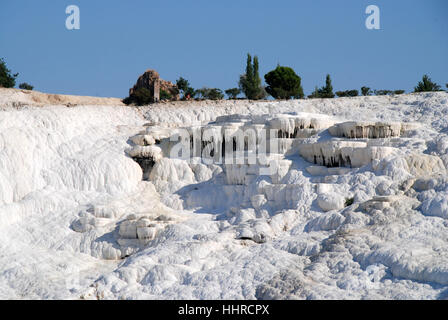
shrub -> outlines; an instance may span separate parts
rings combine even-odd
[[[319,88],[316,86],[314,90],[311,94],[312,95],[308,95],[308,98],[319,98],[320,96],[319,92]]]
[[[422,79],[414,89],[414,92],[419,92],[436,91],[440,91],[441,89],[441,87],[437,84],[431,81],[431,80],[428,75],[424,75],[422,78]]]
[[[353,97],[358,96],[359,94],[358,90],[349,90],[348,92],[348,96]]]
[[[236,99],[237,97],[241,92],[242,91],[238,88],[232,88],[224,91],[228,95],[229,99]]]
[[[160,91],[160,99],[163,100],[170,100],[172,99],[172,95],[168,92],[162,89]]]
[[[180,77],[176,82],[177,89],[181,91],[183,95],[182,99],[193,98],[195,90],[190,86],[189,81],[185,79],[182,77]]]
[[[16,84],[16,79],[18,75],[18,73],[14,74],[11,74],[11,70],[7,69],[6,62],[2,59],[4,58],[0,58],[0,87],[11,88],[13,88]]]
[[[245,95],[247,99],[255,100],[262,99],[266,97],[266,93],[265,89],[261,86],[261,80],[259,74],[259,64],[257,55],[253,59],[253,64],[252,62],[252,58],[250,54],[248,54],[247,57],[246,69],[246,73],[240,76],[239,82],[239,86],[241,90]]]
[[[384,95],[389,95],[393,93],[393,91],[389,90],[374,90],[374,94],[379,96]]]
[[[207,97],[207,90],[209,89],[204,87],[196,90],[195,91],[195,95],[197,98],[197,99],[201,100],[205,99],[206,95]]]
[[[209,91],[207,93],[207,99],[216,100],[222,100],[224,97],[224,95],[221,89],[215,88],[211,88],[213,89],[209,89]]]
[[[223,99],[224,98],[224,94],[223,94],[221,89],[215,88],[210,88],[204,87],[202,88],[197,90],[196,92],[198,96],[202,99],[219,100]]]
[[[334,96],[333,89],[331,79],[329,74],[327,74],[326,79],[326,85],[323,87],[319,89],[316,87],[312,94],[307,97],[311,98],[334,98],[335,94]]]
[[[183,92],[189,87],[189,83],[188,80],[187,80],[182,77],[180,77],[176,82],[176,84],[179,90],[181,90]]]
[[[401,94],[405,93],[405,90],[374,90],[374,94],[379,96],[384,95],[390,95]]]
[[[184,92],[184,99],[188,99],[189,98],[193,99],[196,95],[196,90],[193,88],[192,87],[188,87]]]
[[[19,86],[20,89],[29,90],[33,90],[34,88],[33,86],[27,83],[21,83]]]
[[[135,104],[139,106],[146,105],[150,104],[152,101],[151,91],[146,88],[139,88],[141,89],[136,90],[133,94],[123,100],[123,104],[124,103],[128,105],[131,104]]]
[[[303,98],[304,96],[303,89],[301,85],[301,78],[297,75],[293,69],[289,67],[277,66],[275,69],[271,71],[264,76],[265,80],[268,85],[266,88],[266,92],[276,99],[290,99],[291,97],[298,98]]]
[[[361,89],[361,92],[363,96],[367,96],[371,94],[371,89],[368,87],[363,86]]]
[[[358,90],[347,90],[345,91],[337,91],[336,94],[338,97],[353,97],[358,96]]]

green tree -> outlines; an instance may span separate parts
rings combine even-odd
[[[370,93],[372,93],[370,88],[368,87],[363,86],[361,89],[361,92],[363,96],[368,96],[372,94]]]
[[[182,99],[184,100],[188,98],[188,97],[193,98],[194,98],[195,94],[195,89],[190,86],[190,82],[188,82],[188,80],[181,77],[178,77],[180,78],[176,80],[176,84],[177,88],[181,93],[182,91]]]
[[[229,99],[236,99],[237,97],[241,92],[242,91],[238,88],[232,88],[225,90],[225,93],[228,95]]]
[[[303,89],[301,85],[301,78],[297,75],[293,69],[289,67],[285,67],[278,65],[275,69],[269,72],[264,76],[265,80],[268,85],[266,88],[266,92],[276,99],[290,99],[291,97],[298,98],[303,98],[304,96]]]
[[[187,88],[184,92],[184,99],[189,98],[193,99],[196,95],[197,93],[195,89],[191,87],[187,87]]]
[[[405,90],[394,90],[393,94],[396,94],[397,95],[405,93]]]
[[[353,97],[358,96],[359,93],[358,90],[347,90],[343,91],[337,91],[336,94],[339,97]]]
[[[199,89],[196,91],[198,96],[202,99],[216,100],[220,100],[224,98],[224,94],[223,94],[221,89],[215,88],[210,88],[204,87],[200,89]]]
[[[262,88],[261,83],[261,79],[259,75],[259,61],[257,56],[254,56],[253,63],[253,77],[252,79],[254,87],[255,92],[261,88]]]
[[[316,86],[314,90],[311,94],[312,95],[308,95],[308,98],[318,98],[320,97],[319,88]]]
[[[123,100],[123,104],[124,103],[128,105],[131,104],[135,104],[139,106],[146,105],[150,104],[152,101],[151,91],[146,88],[141,88],[133,92],[133,94]]]
[[[6,63],[3,58],[0,58],[0,87],[10,88],[14,87],[16,83],[16,79],[18,75],[18,73],[14,74],[11,74],[11,70],[8,69]]]
[[[255,100],[262,99],[266,97],[266,93],[265,89],[261,86],[261,80],[259,74],[259,63],[258,58],[259,57],[255,56],[252,63],[252,58],[250,54],[248,54],[247,57],[246,69],[246,73],[240,76],[239,85],[240,89],[245,95],[247,99]]]
[[[185,79],[182,77],[181,77],[176,81],[176,85],[179,91],[181,91],[183,96],[183,97],[181,98],[185,100],[188,97],[193,98],[195,90],[190,86],[189,81]]]
[[[246,74],[245,72],[246,78],[246,80],[250,83],[254,82],[253,81],[254,73],[254,67],[252,63],[252,58],[250,54],[248,52],[247,56],[246,69]]]
[[[378,96],[385,95],[390,95],[394,92],[390,90],[386,90],[384,89],[382,90],[374,90],[374,94]]]
[[[170,100],[172,99],[172,95],[168,92],[162,89],[160,91],[160,100]]]
[[[29,90],[33,90],[34,88],[33,86],[27,83],[21,83],[19,86],[20,89]]]
[[[414,89],[414,92],[419,92],[436,91],[440,91],[441,89],[440,85],[436,84],[437,83],[432,82],[428,75],[425,74],[422,78],[422,79]]]
[[[205,98],[207,95],[208,88],[205,87],[195,90],[195,96],[199,99],[205,99]]]
[[[348,96],[351,97],[355,97],[359,95],[359,91],[355,89],[353,90],[348,90]]]
[[[207,94],[207,99],[216,100],[222,100],[224,97],[224,95],[221,89],[215,88],[210,88]]]
[[[333,93],[333,89],[330,76],[331,75],[327,74],[326,79],[326,85],[320,88],[320,89],[316,87],[312,94],[307,97],[309,98],[334,98],[335,94]]]
[[[325,87],[322,87],[320,91],[320,97],[323,98],[334,98],[335,94],[334,96],[333,89],[331,79],[329,74],[327,74],[326,79],[326,83]]]
[[[189,81],[185,79],[182,77],[181,77],[176,81],[176,85],[177,87],[180,91],[185,92],[185,91],[190,85],[189,86]]]
[[[146,88],[139,88],[134,94],[134,100],[137,105],[146,105],[151,103],[152,102],[151,91]]]

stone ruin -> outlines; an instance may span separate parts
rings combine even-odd
[[[151,94],[151,98],[152,102],[156,102],[160,101],[160,95],[161,89],[168,93],[172,96],[171,100],[180,100],[179,92],[177,86],[169,81],[164,80],[160,79],[159,73],[155,70],[149,69],[139,77],[135,85],[129,91],[129,96],[130,96],[139,89],[144,88],[148,89]]]

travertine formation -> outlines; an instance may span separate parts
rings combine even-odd
[[[157,213],[148,213],[144,214],[129,214],[124,221],[119,224],[118,229],[119,237],[117,241],[123,247],[138,247],[146,244],[155,238],[157,234],[165,228],[169,224],[174,222],[175,220],[172,216],[166,215],[157,215]]]
[[[397,122],[387,122],[389,123],[381,122],[361,122],[350,121],[336,124],[328,129],[330,134],[336,137],[351,138],[366,138],[371,139],[384,138],[399,137],[401,133],[402,129],[401,123]]]
[[[142,166],[145,178],[149,178],[149,172],[155,163],[163,157],[177,157],[180,142],[188,149],[187,159],[196,158],[223,165],[227,183],[239,185],[248,184],[261,174],[271,175],[274,181],[278,181],[289,171],[288,161],[282,159],[286,156],[298,154],[312,164],[306,171],[313,175],[345,174],[344,169],[334,169],[330,170],[324,168],[357,168],[399,154],[399,149],[380,139],[393,138],[397,139],[408,130],[413,130],[419,126],[409,123],[405,124],[394,122],[348,122],[338,123],[327,117],[299,114],[257,115],[237,115],[218,116],[215,121],[206,125],[173,129],[151,126],[130,140],[136,145],[127,153]],[[405,161],[411,174],[427,170],[427,166],[440,168],[444,167],[441,158],[433,159],[425,154],[416,156],[407,156]],[[309,142],[310,138],[328,130],[332,137]],[[394,140],[393,144],[400,144]],[[362,139],[358,141],[352,139]]]
[[[368,164],[375,159],[382,159],[389,155],[390,155],[397,151],[395,148],[382,146],[368,146],[367,142],[349,141],[334,141],[330,140],[324,142],[299,145],[299,154],[309,162],[322,166],[333,167],[349,167],[356,168]]]
[[[230,208],[229,216],[235,216],[230,221],[241,224],[235,231],[237,240],[263,243],[274,236],[271,227],[262,223],[251,222],[245,225],[244,221],[254,221],[259,217],[265,217],[275,210],[296,208],[298,203],[315,193],[315,204],[324,212],[334,212],[352,204],[354,200],[335,188],[331,182],[338,176],[349,176],[364,165],[366,170],[386,174],[401,180],[432,174],[447,173],[444,164],[440,157],[414,152],[403,152],[399,146],[406,141],[405,132],[416,129],[416,125],[391,122],[350,122],[336,123],[331,118],[308,114],[280,114],[275,115],[231,115],[217,117],[215,121],[202,125],[172,128],[151,125],[129,140],[133,146],[127,153],[143,167],[144,179],[151,181],[161,192],[170,188],[177,190],[186,184],[205,183],[211,181],[222,186],[206,196],[195,193],[195,189],[181,193],[185,200],[171,204],[180,208],[195,207],[198,202],[213,207],[223,205],[220,201],[240,203],[240,208]],[[155,238],[159,232],[152,218],[131,216],[131,218],[121,223],[119,229],[119,245],[137,246]],[[340,214],[335,213],[309,224],[308,230],[331,230],[340,225],[344,219]],[[374,207],[386,206],[390,200],[388,187],[380,185],[377,192],[386,196],[374,198]],[[314,183],[312,188],[304,188],[299,181],[305,181],[304,175],[312,175]],[[310,164],[301,169],[297,169],[297,155]],[[413,182],[403,181],[402,188],[408,190]]]
[[[448,163],[448,103],[448,93],[424,93],[407,95],[283,101],[237,101],[169,103],[136,108],[124,106],[56,106],[11,108],[9,102],[19,101],[3,95],[0,89],[0,235],[1,245],[0,270],[0,299],[244,299],[446,299],[448,280],[448,178],[445,167]],[[249,132],[242,141],[244,153],[235,155],[235,163],[206,163],[194,153],[185,159],[171,156],[178,146],[175,135],[183,130],[203,137],[198,145],[188,137],[184,142],[203,152],[221,151],[225,127],[233,134],[244,128]],[[362,129],[360,135],[334,136],[327,129],[346,120],[402,121],[399,137],[389,131],[390,127]],[[280,148],[257,149],[255,164],[248,161],[253,154],[250,132],[261,133],[263,129],[275,130],[264,139]],[[348,166],[327,167],[327,159],[339,159],[339,154],[350,157],[351,167],[341,161],[329,164]],[[391,154],[376,153],[366,157],[374,148],[394,148]],[[325,166],[314,164],[314,156],[325,155]],[[353,167],[355,159],[365,159],[366,166]],[[132,157],[148,162],[144,171]],[[300,155],[308,147],[311,161]],[[405,121],[418,121],[422,126],[418,128]],[[236,140],[229,135],[230,151]],[[330,115],[308,114],[304,112],[320,112]],[[260,161],[264,154],[269,161]]]

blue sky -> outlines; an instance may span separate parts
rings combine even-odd
[[[237,86],[239,75],[244,72],[246,56],[248,52],[259,56],[261,77],[279,64],[292,67],[301,76],[305,94],[309,94],[316,85],[323,86],[327,72],[332,76],[334,90],[357,89],[364,85],[376,89],[403,89],[410,92],[425,73],[441,85],[448,83],[448,0],[350,0],[332,1],[317,0],[301,1],[295,0],[257,1],[227,0],[223,1],[203,0],[177,1],[111,0],[107,1],[91,0],[0,0],[0,54],[14,72],[20,72],[18,83],[28,81],[39,91],[68,94],[125,97],[139,75],[149,68],[157,69],[163,79],[174,81],[180,76],[187,78],[195,88],[205,86],[226,89]],[[368,30],[365,26],[365,8],[372,3],[381,9],[381,30]],[[81,13],[81,30],[67,30],[65,26],[66,15],[65,8],[72,4],[78,5]]]

